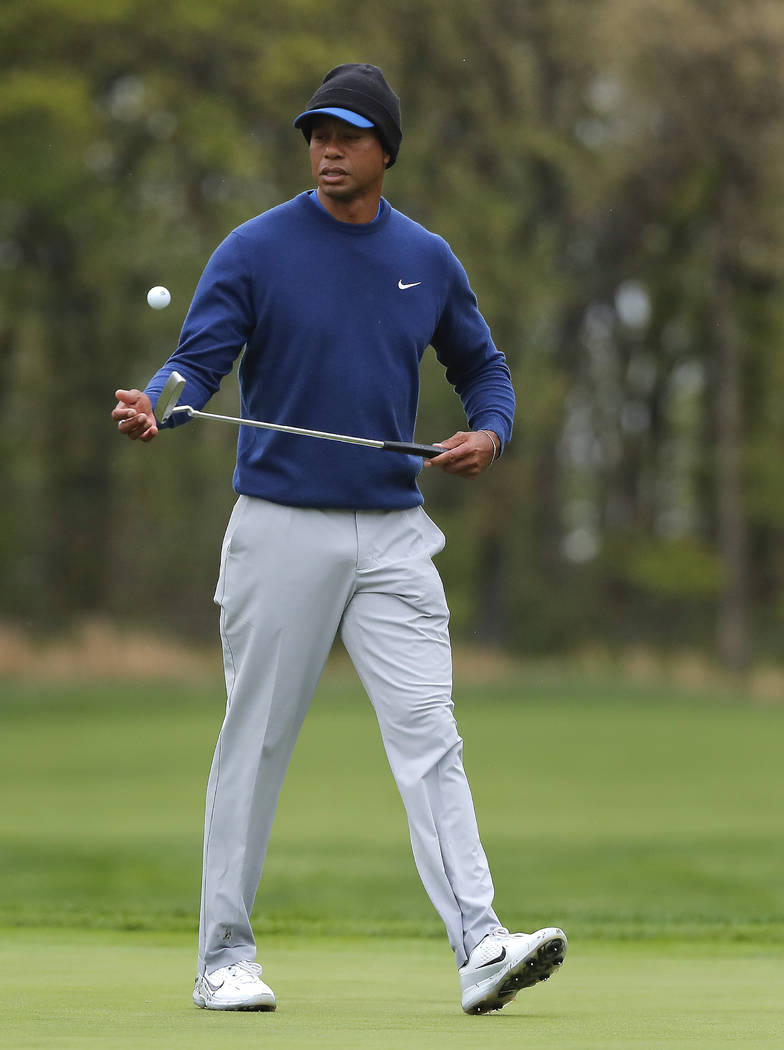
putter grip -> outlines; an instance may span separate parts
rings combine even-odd
[[[392,441],[386,441],[382,444],[384,450],[418,456],[430,459],[442,454],[446,449],[437,446],[413,443],[407,443]]]

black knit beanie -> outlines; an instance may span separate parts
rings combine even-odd
[[[295,119],[294,126],[300,127],[307,141],[310,141],[312,119],[318,111],[330,108],[346,109],[358,114],[372,122],[385,150],[390,155],[389,168],[395,163],[402,137],[399,99],[389,86],[380,68],[369,64],[349,63],[337,66],[330,71],[308,103],[306,110]]]

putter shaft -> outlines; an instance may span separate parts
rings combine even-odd
[[[392,441],[385,441],[319,431],[199,411],[188,405],[177,406],[177,402],[186,384],[185,378],[174,370],[167,379],[155,408],[155,415],[163,423],[174,413],[183,413],[193,418],[200,418],[276,431],[296,435],[335,441],[400,453],[419,456],[430,459],[442,454],[445,450],[438,446]]]
[[[186,405],[173,408],[169,414],[183,413],[192,418],[210,419],[237,425],[243,425],[295,435],[334,441],[400,453],[419,456],[430,459],[442,454],[446,450],[438,446],[391,441],[386,441],[332,433],[271,423],[243,418],[203,412]]]

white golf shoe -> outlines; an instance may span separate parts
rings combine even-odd
[[[504,930],[497,930],[489,934],[474,948],[465,964],[459,970],[462,998],[461,1007],[466,1013],[479,1014],[500,1009],[513,1000],[519,990],[546,980],[561,967],[567,948],[567,938],[560,928],[546,928],[531,934],[511,934]]]
[[[210,973],[197,977],[193,994],[193,1000],[196,1006],[213,1010],[238,1011],[273,1011],[276,1007],[276,998],[270,987],[261,980],[262,966],[257,963],[242,961],[218,969]]]

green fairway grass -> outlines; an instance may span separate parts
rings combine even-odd
[[[280,1006],[275,1013],[213,1013],[196,1009],[189,1001],[193,972],[192,945],[185,934],[117,933],[113,931],[16,931],[0,941],[2,1044],[6,1050],[117,1050],[212,1050],[218,1044],[243,1050],[265,1045],[280,1050],[430,1050],[436,1045],[472,1050],[478,1045],[505,1048],[533,1046],[545,1050],[626,1050],[630,1048],[709,1050],[726,1047],[771,1050],[781,1047],[783,962],[781,954],[765,947],[648,942],[640,944],[593,941],[574,944],[561,973],[547,983],[523,992],[504,1011],[482,1017],[466,1017],[458,1006],[456,977],[444,947],[433,940],[270,936],[265,946],[265,974],[276,989]]]
[[[524,928],[560,922],[581,936],[784,939],[784,774],[780,757],[784,707],[754,707],[737,698],[669,694],[656,689],[528,675],[487,685],[456,689],[456,708],[484,843],[491,861],[500,911],[506,923]],[[222,715],[222,691],[218,681],[194,686],[117,685],[43,686],[3,684],[0,788],[5,804],[0,812],[0,925],[62,925],[159,930],[193,930],[198,904],[203,799],[209,762]],[[325,679],[304,728],[282,796],[256,915],[259,932],[442,935],[441,926],[421,888],[410,855],[404,813],[385,760],[371,709],[352,676],[340,674]]]
[[[784,707],[758,705],[731,691],[709,694],[530,670],[456,687],[455,704],[482,835],[495,877],[497,910],[510,928],[562,924],[571,941],[564,973],[490,1019],[465,1018],[459,1010],[455,972],[439,920],[425,896],[411,860],[404,814],[385,761],[372,711],[354,677],[339,667],[325,677],[305,725],[282,796],[255,918],[263,962],[282,1005],[273,1018],[212,1016],[190,1007],[199,887],[203,795],[224,701],[220,682],[46,684],[0,681],[0,967],[1,1046],[205,1046],[226,1032],[239,1047],[274,1032],[273,1046],[428,1046],[442,1031],[456,1047],[474,1045],[478,1021],[500,1046],[531,1042],[550,1047],[781,1046],[784,949],[784,775],[780,758]]]

